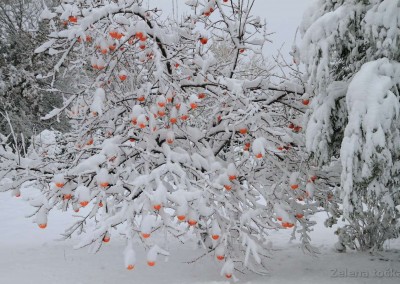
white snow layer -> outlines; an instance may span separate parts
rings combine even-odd
[[[391,164],[391,156],[389,150],[385,149],[387,144],[386,137],[390,132],[394,121],[398,120],[400,106],[397,97],[389,90],[396,84],[400,83],[400,63],[391,62],[387,59],[381,59],[364,64],[361,69],[354,77],[351,81],[346,96],[346,103],[348,111],[348,123],[345,129],[344,136],[341,147],[342,175],[342,182],[343,190],[342,195],[345,214],[352,211],[351,201],[349,197],[352,190],[354,182],[361,181],[372,176],[372,172],[375,164],[380,163],[381,157],[374,155],[377,149],[381,149],[381,156],[385,157],[386,162]]]

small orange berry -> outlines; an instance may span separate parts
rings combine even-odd
[[[84,207],[88,205],[90,203],[87,201],[81,201],[80,204],[83,208]]]
[[[144,239],[146,239],[150,237],[150,233],[143,233],[141,234]]]

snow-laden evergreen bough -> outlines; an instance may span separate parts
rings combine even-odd
[[[382,249],[385,241],[399,236],[400,230],[399,220],[400,212],[396,208],[400,203],[399,177],[400,139],[399,133],[400,39],[400,0],[374,0],[368,1],[353,0],[349,1],[320,1],[305,15],[302,25],[303,40],[299,55],[306,65],[308,78],[306,92],[314,97],[307,118],[306,146],[314,161],[322,166],[336,164],[341,173],[341,196],[343,203],[343,215],[349,224],[338,230],[339,240],[338,249],[343,250],[345,246],[362,250],[373,249]],[[334,215],[339,216],[340,212],[333,210]]]
[[[332,198],[313,187],[320,182],[318,173],[303,160],[302,126],[298,117],[308,106],[307,98],[300,99],[304,91],[303,86],[283,79],[271,81],[271,70],[255,59],[262,58],[262,48],[267,40],[264,22],[250,14],[255,1],[186,1],[193,11],[180,22],[162,16],[158,8],[147,9],[140,0],[112,1],[87,1],[65,1],[53,11],[46,9],[41,15],[54,29],[46,43],[36,49],[38,53],[46,52],[58,58],[53,75],[54,83],[61,74],[76,74],[76,92],[67,96],[63,107],[54,110],[43,119],[51,119],[65,112],[71,119],[72,131],[64,134],[49,132],[41,133],[23,154],[13,152],[3,139],[0,155],[2,162],[2,191],[11,190],[15,196],[20,195],[20,186],[29,181],[41,189],[41,196],[29,202],[38,209],[34,214],[39,227],[46,228],[48,212],[57,209],[66,211],[71,208],[78,212],[81,207],[90,207],[90,213],[82,217],[64,233],[66,238],[81,234],[79,247],[90,246],[95,252],[116,233],[116,228],[123,224],[127,244],[124,254],[127,269],[134,269],[136,261],[135,247],[142,245],[147,249],[147,265],[155,266],[158,254],[168,255],[164,241],[159,244],[153,234],[183,240],[184,234],[193,234],[200,242],[205,256],[211,254],[221,263],[221,274],[234,278],[234,270],[248,269],[257,273],[266,273],[269,243],[267,234],[272,230],[293,228],[293,237],[298,233],[305,250],[315,252],[308,234],[313,223],[309,217]]]
[[[44,121],[39,118],[46,114],[54,107],[62,105],[62,97],[50,92],[44,91],[51,78],[47,80],[35,76],[40,73],[44,74],[52,69],[55,58],[44,54],[34,54],[35,48],[47,40],[47,35],[49,31],[47,23],[40,21],[37,16],[41,11],[44,0],[19,0],[17,1],[0,1],[0,8],[0,121],[0,132],[4,134],[11,134],[6,115],[13,121],[13,130],[24,135],[18,137],[19,144],[28,142],[31,137],[50,126],[48,121]],[[65,116],[60,116],[60,123],[52,123],[51,127],[58,129],[67,129]],[[66,83],[60,80],[57,85],[60,87]],[[52,1],[46,0],[50,5]]]

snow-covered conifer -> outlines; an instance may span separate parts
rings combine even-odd
[[[299,55],[306,65],[307,77],[307,91],[310,95],[311,110],[307,116],[306,146],[317,166],[327,165],[332,170],[341,173],[340,196],[343,202],[343,215],[349,223],[338,231],[340,247],[346,246],[362,250],[371,249],[382,249],[384,241],[400,235],[399,212],[394,208],[400,203],[399,178],[400,139],[399,126],[400,48],[400,8],[399,1],[385,0],[362,1],[358,0],[340,1],[319,1],[305,14],[302,26],[303,40]],[[330,187],[334,188],[338,182],[331,181]]]

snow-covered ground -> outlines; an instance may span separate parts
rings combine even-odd
[[[65,227],[72,222],[71,214],[54,213],[49,215],[48,226],[45,230],[40,230],[32,220],[24,217],[33,212],[33,208],[21,199],[11,197],[9,193],[0,193],[0,284],[20,284],[24,283],[61,284],[143,283],[172,283],[230,283],[218,274],[221,264],[216,261],[212,255],[207,256],[192,264],[185,263],[202,254],[193,243],[170,247],[171,255],[167,261],[160,259],[155,267],[148,267],[145,262],[144,251],[138,246],[138,263],[133,271],[129,271],[124,268],[123,257],[124,241],[113,235],[113,239],[96,254],[91,254],[85,249],[73,250],[74,241],[62,242],[56,240]],[[380,255],[373,255],[351,252],[340,254],[332,250],[335,239],[332,230],[325,229],[321,221],[312,234],[314,244],[322,251],[317,257],[304,254],[299,247],[298,242],[289,242],[290,230],[275,232],[271,237],[274,257],[270,261],[270,275],[264,277],[252,274],[241,274],[236,271],[235,276],[243,283],[337,283],[400,283],[400,240],[393,241],[386,246],[391,250]],[[355,273],[361,274],[361,277],[351,277]],[[380,277],[380,273],[386,273],[386,277]],[[321,214],[317,219],[324,220]]]

